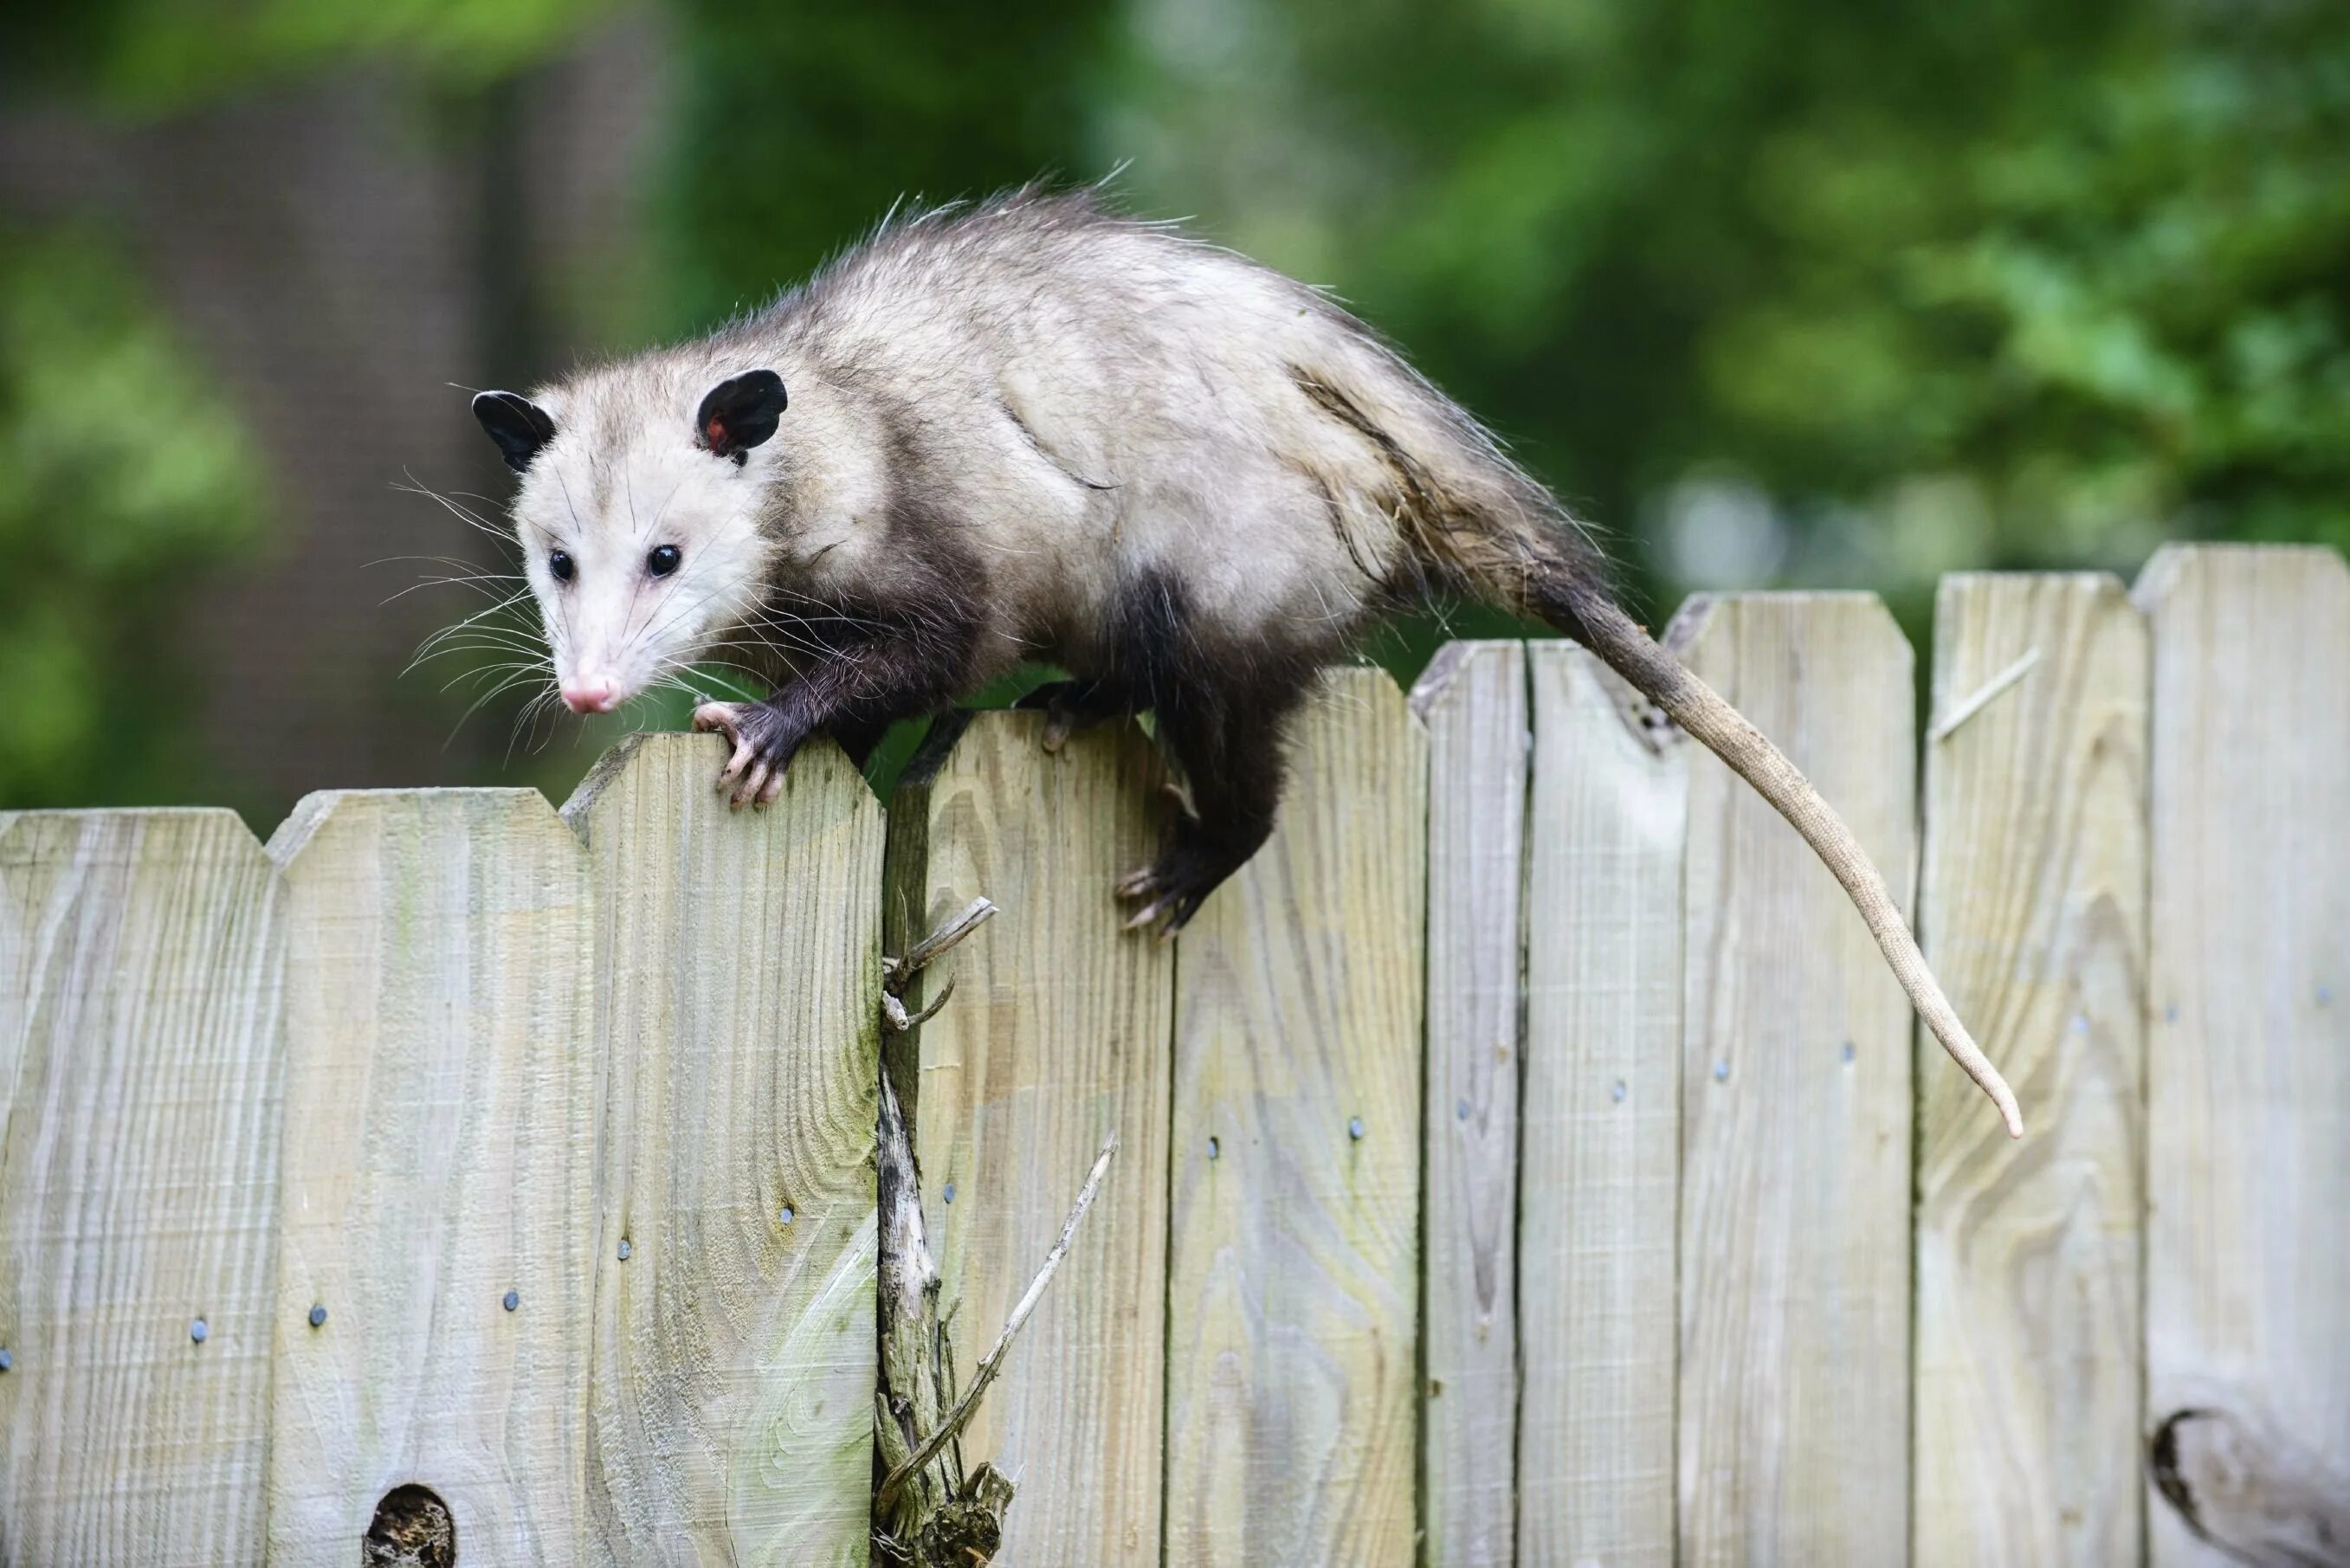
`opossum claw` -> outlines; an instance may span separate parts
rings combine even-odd
[[[1154,929],[1162,940],[1172,939],[1195,914],[1206,897],[1206,889],[1199,888],[1180,868],[1170,873],[1158,864],[1126,875],[1115,886],[1116,894],[1122,901],[1146,898],[1151,900],[1122,923],[1127,930]]]
[[[733,751],[717,777],[717,788],[729,795],[730,810],[749,805],[758,807],[771,804],[780,794],[785,772],[798,745],[788,720],[777,714],[773,705],[715,702],[702,704],[692,715],[695,730],[719,732],[734,742]]]

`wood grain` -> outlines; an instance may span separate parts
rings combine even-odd
[[[2147,1232],[2147,1421],[2159,1426],[2184,1410],[2222,1412],[2272,1449],[2301,1449],[2319,1470],[2350,1474],[2350,1345],[2343,1309],[2350,1295],[2350,571],[2326,548],[2200,547],[2166,549],[2148,566],[2136,590],[2151,627],[2153,661]],[[2160,1503],[2150,1524],[2151,1560],[2164,1565],[2229,1562]]]
[[[893,809],[891,883],[907,903],[902,923],[918,936],[983,895],[1002,911],[921,981],[931,996],[951,974],[954,997],[919,1033],[915,1127],[928,1238],[939,1262],[958,1376],[967,1381],[1050,1249],[1105,1136],[1115,1130],[1123,1146],[1083,1231],[962,1443],[972,1462],[985,1459],[1017,1482],[1001,1559],[1009,1563],[1157,1563],[1159,1551],[1169,1116],[1174,948],[1125,930],[1110,888],[1118,875],[1151,859],[1166,806],[1155,789],[1163,775],[1147,737],[1129,725],[1075,735],[1056,755],[1043,749],[1041,713],[976,713],[950,752],[927,754],[902,785]]]
[[[1690,833],[1687,851],[1678,1505],[1682,1563],[1899,1563],[1908,1552],[1911,1090],[1910,1008],[1841,889],[1789,826],[1711,755],[1689,745]],[[1723,597],[1689,616],[1690,665],[1781,746],[1844,816],[1906,908],[1914,842],[1914,701],[1908,646],[1873,595],[1796,594]]]
[[[1350,1563],[1370,1568],[1413,1562],[1419,1209],[1427,753],[1425,737],[1382,671],[1337,671],[1297,726],[1295,774],[1274,839],[1205,906],[1179,943],[1169,1308],[1167,1561],[1190,1564]]]
[[[863,1564],[868,1557],[874,1358],[874,1127],[878,1106],[882,806],[834,746],[811,747],[794,763],[778,800],[763,811],[730,811],[713,784],[724,748],[709,736],[635,736],[602,761],[564,811],[588,843],[597,877],[598,950],[581,979],[593,992],[606,1076],[599,1148],[589,1492],[598,1550],[611,1563]]]
[[[276,1562],[348,1561],[384,1492],[403,1482],[428,1486],[449,1505],[462,1562],[519,1563],[571,1559],[586,1537],[583,1500],[592,1269],[598,1248],[592,1184],[598,1061],[589,975],[593,896],[583,846],[535,791],[467,790],[308,796],[271,841],[285,877],[287,927],[286,1117],[269,1490],[269,1552]],[[316,1303],[328,1314],[317,1329],[303,1315]]]
[[[1514,1562],[1518,1398],[1517,1241],[1523,855],[1529,741],[1525,649],[1517,642],[1453,643],[1440,652],[1412,695],[1411,707],[1429,731],[1426,1139],[1421,1418],[1423,1561],[1456,1568]]]
[[[1562,642],[1531,646],[1534,746],[1528,872],[1527,1017],[1520,1288],[1524,1380],[1521,1428],[1519,1561],[1527,1564],[1671,1564],[1675,1553],[1676,1223],[1679,1189],[1683,852],[1688,832],[1689,779],[1683,747],[1659,747],[1627,718],[1594,658]]]
[[[1919,916],[1929,958],[1957,1007],[2025,1102],[2030,1135],[2018,1143],[1984,1113],[1981,1095],[1929,1037],[1919,1042],[1915,1563],[1923,1568],[1985,1563],[2093,1567],[2141,1560],[2140,1397],[2147,649],[2143,620],[2110,576],[1972,575],[1944,579],[1938,605],[1933,708],[1947,714],[2029,655],[2027,674],[1926,750],[1926,836]]]
[[[0,824],[0,1339],[10,1363],[0,1377],[0,1564],[213,1564],[258,1561],[262,1552],[282,1079],[277,1012],[284,945],[271,862],[234,813],[203,810],[25,814]]]

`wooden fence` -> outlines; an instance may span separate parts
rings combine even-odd
[[[0,1563],[351,1563],[387,1492],[428,1486],[454,1519],[459,1563],[863,1563],[870,1483],[881,951],[980,893],[1004,913],[951,956],[956,997],[888,1054],[909,1101],[959,1362],[968,1369],[1028,1282],[1106,1132],[1124,1139],[1107,1189],[964,1445],[1017,1481],[1003,1562],[1025,1564],[2180,1563],[2345,1561],[2350,1478],[2350,572],[2317,549],[2166,551],[2130,596],[2107,576],[1964,576],[1943,586],[1927,737],[1918,743],[1910,649],[1866,595],[1733,596],[1684,614],[1684,655],[1810,771],[1916,910],[1930,959],[2025,1106],[2022,1143],[1916,1027],[1858,919],[1794,835],[1708,755],[1637,722],[1588,657],[1563,644],[1456,644],[1408,699],[1376,670],[1341,672],[1305,722],[1277,836],[1172,945],[1120,934],[1107,885],[1154,846],[1160,765],[1139,732],[1095,732],[1047,754],[1033,714],[983,713],[925,755],[888,814],[828,747],[804,757],[769,813],[725,812],[708,737],[644,736],[610,754],[559,815],[529,791],[333,792],[307,799],[265,848],[224,811],[26,813],[0,828]]]

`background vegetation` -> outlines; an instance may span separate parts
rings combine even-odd
[[[973,194],[1048,171],[1090,179],[1119,165],[1126,197],[1341,291],[1606,530],[1652,617],[1690,587],[1789,584],[1877,587],[1920,636],[1934,576],[1960,566],[2136,566],[2164,536],[2350,541],[2350,7],[2324,0],[1986,0],[1961,7],[1905,0],[1153,0],[746,6],[688,0],[641,15],[575,0],[110,1],[16,7],[0,36],[15,88],[85,119],[151,123],[340,70],[391,70],[496,179],[487,211],[533,186],[531,155],[507,137],[515,95],[617,17],[649,26],[639,68],[662,85],[634,182],[638,256],[590,313],[567,306],[566,280],[479,244],[494,310],[480,336],[511,362],[694,329],[804,274],[899,197]],[[99,222],[52,208],[0,234],[0,527],[16,569],[0,581],[0,804],[224,794],[266,813],[286,803],[235,785],[234,759],[166,744],[150,640],[175,601],[306,526],[198,353],[153,296],[169,246],[136,264]],[[577,748],[516,769],[494,744],[415,758],[415,777],[552,778],[588,760]],[[388,482],[408,456],[377,453]]]

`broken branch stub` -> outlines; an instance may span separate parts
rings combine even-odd
[[[959,1438],[1065,1256],[1106,1175],[1119,1141],[1114,1131],[1104,1144],[1051,1251],[960,1398],[954,1390],[951,1349],[940,1317],[941,1277],[927,1245],[918,1166],[904,1109],[885,1067],[881,1076],[877,1142],[879,1381],[876,1389],[877,1447],[883,1477],[873,1497],[871,1533],[876,1561],[918,1568],[967,1568],[991,1562],[1001,1545],[1003,1519],[1014,1492],[1011,1481],[988,1463],[965,1470]],[[901,1034],[940,1012],[953,992],[951,976],[927,1006],[910,1013],[901,999],[911,980],[997,911],[982,897],[898,959],[885,958],[880,1009],[885,1031]]]
[[[1119,1143],[1114,1131],[1104,1144],[1054,1244],[1039,1271],[1014,1309],[993,1348],[980,1360],[973,1379],[950,1413],[917,1450],[891,1469],[877,1494],[877,1506],[884,1506],[907,1481],[958,1436],[975,1411],[981,1398],[1000,1372],[1014,1337],[1028,1320],[1068,1251],[1076,1231],[1093,1202]]]
[[[901,998],[910,980],[931,963],[967,938],[975,929],[998,912],[995,905],[983,896],[975,898],[950,920],[923,938],[902,957],[883,957],[885,992]]]

